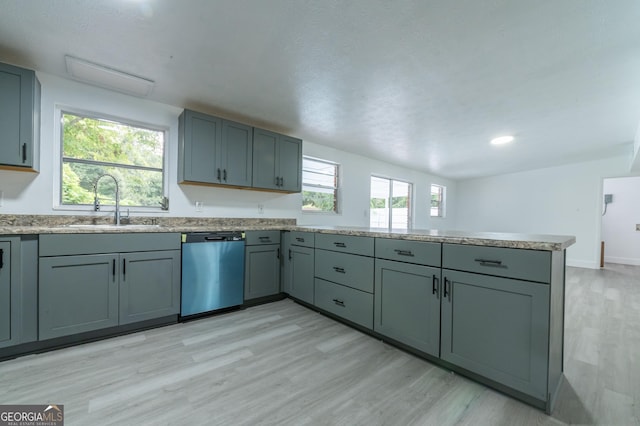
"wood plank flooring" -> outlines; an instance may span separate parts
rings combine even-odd
[[[574,424],[640,425],[640,268],[610,264],[603,270],[567,269],[565,382],[552,416],[379,341],[288,300],[184,324],[180,324],[0,363],[0,403],[31,404],[64,403],[67,425],[439,425],[545,425]]]

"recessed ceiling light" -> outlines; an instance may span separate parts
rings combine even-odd
[[[510,135],[505,135],[507,136],[502,136],[494,138],[489,142],[493,145],[501,145],[509,143],[513,141],[514,137]]]

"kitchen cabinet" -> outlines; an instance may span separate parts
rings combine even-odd
[[[0,168],[9,168],[15,170],[26,170],[37,171],[39,167],[40,97],[40,84],[34,71],[0,63],[0,122],[0,132],[2,139],[0,146]]]
[[[302,187],[302,140],[261,129],[254,128],[253,137],[253,188],[291,192],[300,192]]]
[[[11,296],[12,292],[11,285],[11,243],[7,241],[0,241],[0,346],[8,345],[12,338],[12,332],[11,327],[12,323],[11,312],[12,312],[11,305],[12,300]]]
[[[363,237],[318,233],[316,237],[316,251],[314,299],[316,307],[367,329],[373,329],[374,301],[374,259],[369,256],[363,256],[357,253],[364,253],[372,255],[374,251],[374,238]]]
[[[315,241],[313,233],[305,232],[287,232],[282,233],[284,242],[283,249],[283,291],[293,298],[310,304],[314,304],[314,274],[315,254],[314,247]]]
[[[179,119],[179,147],[178,174],[181,182],[186,182],[245,187],[252,186],[252,145],[253,129],[249,126],[190,110],[184,110]]]
[[[245,262],[245,280],[244,297],[245,301],[280,294],[280,254],[281,250],[280,241],[280,231],[252,231],[246,233]]]
[[[436,357],[440,354],[440,316],[441,244],[435,243],[376,238],[375,244],[375,286],[374,329],[377,333]]]
[[[39,339],[43,340],[174,315],[179,312],[180,294],[180,234],[62,234],[40,235],[39,284]]]

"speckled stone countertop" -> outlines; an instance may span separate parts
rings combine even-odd
[[[0,215],[0,235],[15,235],[65,233],[70,234],[91,233],[177,232],[181,233],[232,230],[284,230],[314,232],[432,242],[551,251],[563,250],[575,243],[575,237],[571,236],[453,231],[427,230],[390,230],[376,228],[356,227],[297,226],[295,219],[222,218],[188,218],[132,217],[129,225],[113,226],[111,217],[97,216],[39,215]]]

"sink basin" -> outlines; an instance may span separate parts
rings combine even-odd
[[[91,229],[149,229],[158,228],[161,226],[159,225],[131,224],[123,225],[107,224],[69,224],[63,226],[68,228]]]

